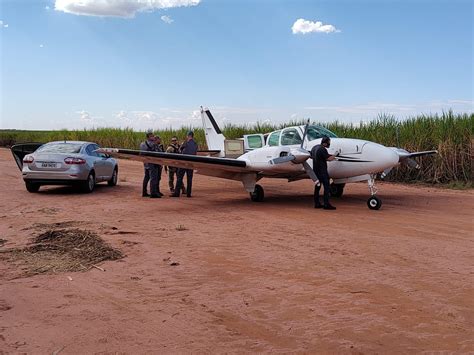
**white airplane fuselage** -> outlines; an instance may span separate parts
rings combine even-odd
[[[362,178],[366,180],[368,175],[382,172],[399,164],[399,157],[396,152],[392,149],[376,143],[359,139],[339,138],[331,138],[331,144],[328,149],[329,155],[339,151],[339,157],[335,160],[328,163],[328,171],[331,178],[341,180],[360,176]],[[248,152],[236,159],[245,161],[250,167],[257,168],[266,176],[275,175],[281,177],[290,177],[304,173],[304,169],[301,164],[305,159],[311,167],[313,163],[312,159],[307,159],[309,151],[315,146],[321,144],[321,138],[309,141],[305,138],[303,145],[304,150],[300,150],[302,144],[269,146],[268,144],[263,147]],[[278,164],[272,164],[271,160],[281,156],[290,154],[298,158],[296,160]],[[303,137],[304,127],[297,126],[295,127],[288,127],[297,129]],[[306,174],[300,178],[309,178]]]

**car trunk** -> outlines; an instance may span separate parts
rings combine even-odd
[[[64,160],[67,157],[80,158],[82,155],[75,153],[56,153],[44,152],[46,153],[39,152],[34,153],[34,162],[28,165],[30,170],[39,172],[44,171],[65,171],[70,169],[71,165],[67,165]]]
[[[11,150],[16,163],[19,169],[22,170],[23,166],[23,158],[27,155],[32,153],[38,149],[44,143],[23,143],[21,144],[17,144],[11,147]]]

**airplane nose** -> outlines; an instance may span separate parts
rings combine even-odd
[[[378,171],[382,171],[388,168],[395,166],[399,161],[399,157],[397,153],[391,149],[379,144],[373,143],[369,143],[364,147],[363,151],[364,155],[376,165]]]

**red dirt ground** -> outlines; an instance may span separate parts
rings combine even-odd
[[[30,228],[36,223],[76,222],[77,227],[94,230],[109,243],[127,254],[125,259],[100,264],[105,270],[14,278],[14,266],[0,261],[0,353],[121,354],[153,353],[296,352],[391,353],[433,351],[474,352],[473,191],[459,191],[381,183],[379,195],[385,203],[380,211],[371,211],[365,206],[368,193],[365,183],[349,185],[342,200],[334,200],[337,212],[312,209],[312,184],[308,181],[290,183],[279,180],[262,180],[267,197],[264,203],[252,203],[239,183],[196,175],[193,199],[144,199],[140,197],[141,163],[120,161],[121,182],[118,187],[99,186],[93,194],[80,194],[69,188],[48,186],[36,194],[28,194],[9,151],[0,149],[0,238],[9,240],[0,250],[25,244],[38,231]]]

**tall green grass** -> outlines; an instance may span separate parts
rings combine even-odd
[[[390,175],[390,180],[403,181],[412,181],[473,186],[473,148],[474,114],[455,114],[450,111],[437,115],[421,115],[404,120],[398,120],[395,116],[385,115],[380,115],[373,120],[356,124],[337,122],[328,123],[316,122],[334,132],[340,137],[365,139],[389,146],[399,147],[412,151],[419,151],[435,149],[439,151],[438,155],[419,158],[421,169],[412,169],[402,166],[394,170]],[[56,140],[77,140],[92,141],[106,147],[118,147],[136,149],[144,138],[144,132],[138,132],[131,129],[107,128],[98,128],[90,130],[31,131],[11,130],[0,130],[0,146],[9,146],[21,142],[44,142]],[[226,125],[223,130],[224,135],[229,139],[240,138],[243,134],[254,133],[267,133],[294,124],[303,124],[303,122],[291,122],[287,124]],[[172,136],[177,136],[183,140],[190,127],[183,127],[177,130],[168,129],[157,131],[162,139],[164,144],[168,144]],[[206,149],[203,129],[195,128],[195,137],[202,149]]]

